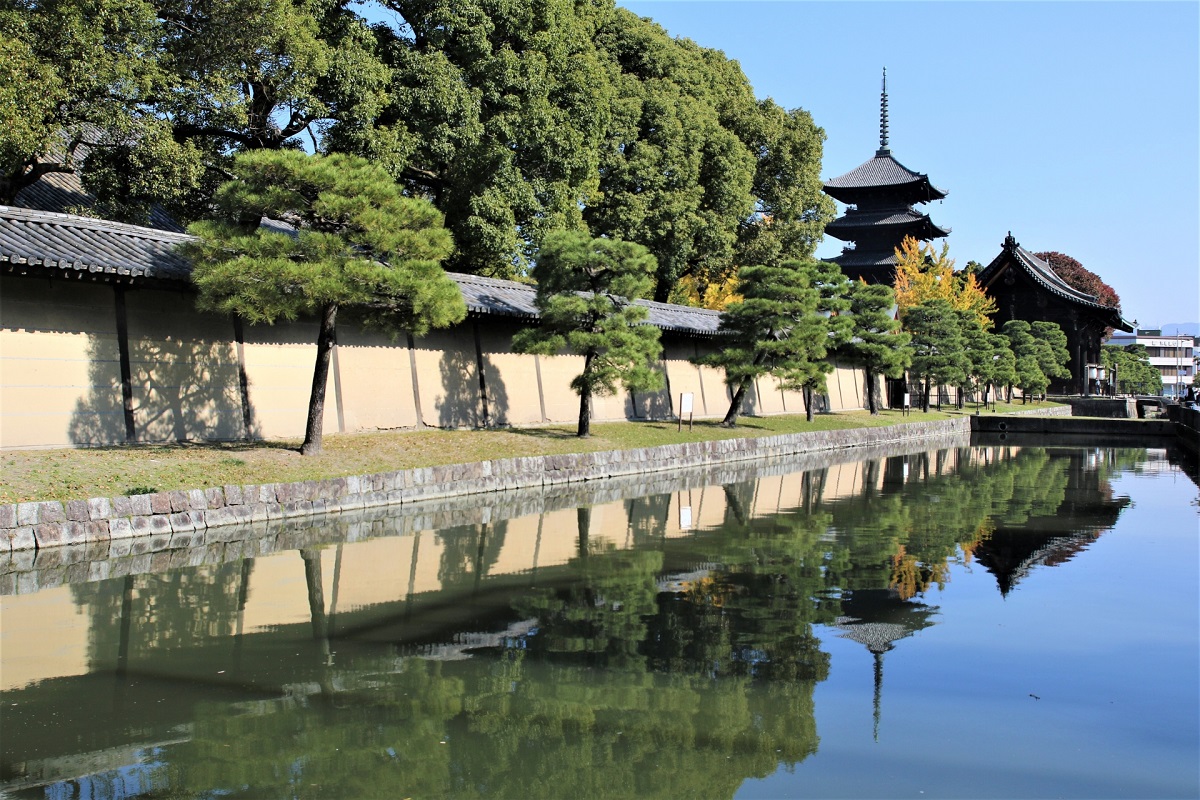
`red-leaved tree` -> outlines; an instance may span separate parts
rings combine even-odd
[[[1094,273],[1084,267],[1079,261],[1065,254],[1051,251],[1035,253],[1037,257],[1047,262],[1053,271],[1069,285],[1078,290],[1095,296],[1101,305],[1114,308],[1119,307],[1121,301],[1115,290]]]

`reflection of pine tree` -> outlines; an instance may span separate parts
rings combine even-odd
[[[158,650],[165,650],[234,634],[237,623],[239,593],[243,578],[240,561],[225,564],[153,574],[145,574],[70,586],[76,605],[87,606],[91,622],[89,636],[89,664],[97,671],[115,667],[122,652],[130,659]]]
[[[455,587],[477,586],[498,560],[505,540],[508,524],[506,519],[491,524],[469,525],[439,530],[436,535],[443,547],[438,572],[438,579],[442,586],[448,589]]]

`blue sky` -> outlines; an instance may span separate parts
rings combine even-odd
[[[894,157],[948,192],[947,199],[920,207],[938,224],[954,230],[946,240],[959,267],[972,259],[987,265],[1009,231],[1029,251],[1055,250],[1072,255],[1116,289],[1126,318],[1145,328],[1200,320],[1200,2],[831,2],[724,0],[618,0],[619,4],[679,35],[738,60],[759,97],[771,97],[783,107],[807,109],[827,133],[822,178],[838,176],[872,157],[879,143],[879,95],[882,68],[888,70],[889,138]],[[843,243],[828,238],[817,251],[822,258],[838,254]]]

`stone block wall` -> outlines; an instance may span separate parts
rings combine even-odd
[[[884,427],[798,433],[767,437],[687,443],[623,451],[525,457],[290,483],[235,485],[65,502],[47,501],[0,505],[0,552],[30,551],[69,545],[94,545],[107,548],[112,555],[200,546],[221,540],[234,526],[453,497],[561,485],[751,460],[772,459],[813,452],[835,451],[970,432],[969,417],[952,420],[908,423]]]

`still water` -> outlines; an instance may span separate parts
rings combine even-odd
[[[1009,443],[881,454],[852,463],[802,461],[728,469],[244,530],[190,551],[132,553],[119,559],[88,551],[45,552],[0,563],[0,795],[17,798],[294,797],[748,798],[767,797],[1196,797],[1200,792],[1200,594],[1196,467],[1173,450],[1018,446]]]

